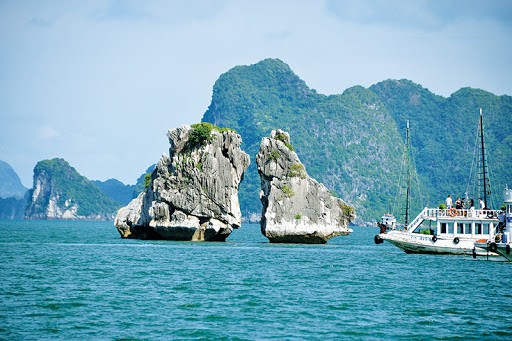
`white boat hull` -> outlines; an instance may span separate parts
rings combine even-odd
[[[453,242],[455,238],[446,239],[441,237],[432,238],[435,236],[416,233],[411,233],[400,231],[391,231],[384,234],[379,234],[379,237],[383,240],[385,240],[401,249],[407,253],[428,254],[466,255],[473,255],[475,251],[478,256],[498,256],[498,254],[487,251],[486,249],[475,246],[475,240],[469,239],[458,238],[458,243]]]
[[[507,244],[503,243],[498,243],[497,246],[497,253],[505,258],[509,261],[512,261],[512,253],[510,250],[510,244],[509,247],[509,251],[507,255]]]

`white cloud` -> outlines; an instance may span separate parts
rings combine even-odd
[[[39,127],[37,134],[38,137],[43,140],[53,140],[61,136],[61,134],[55,129],[52,126],[48,125],[44,125]]]

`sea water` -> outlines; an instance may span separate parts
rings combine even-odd
[[[273,339],[360,339],[481,340],[512,339],[512,263],[460,256],[408,255],[387,243],[376,245],[372,240],[378,229],[355,227],[351,235],[334,238],[324,245],[271,244],[261,234],[258,225],[245,225],[233,232],[226,242],[182,242],[121,239],[112,223],[56,221],[0,221],[0,339],[231,339],[250,340]]]

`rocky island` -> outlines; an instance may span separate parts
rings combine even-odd
[[[167,135],[170,145],[169,156],[162,156],[155,169],[146,176],[145,190],[125,207],[119,210],[114,223],[122,238],[185,240],[198,241],[224,241],[234,229],[241,225],[241,213],[238,198],[238,187],[249,164],[249,156],[240,149],[242,141],[240,135],[230,129],[221,129],[208,123],[202,123],[189,126],[184,126],[169,131]]]
[[[79,174],[68,162],[61,158],[54,158],[56,159],[44,160],[37,163],[34,169],[34,174],[33,187],[28,194],[28,201],[25,213],[25,219],[54,219],[77,220],[113,220],[116,211],[120,206],[106,195],[95,185],[85,177]]]
[[[326,243],[330,238],[341,235],[347,235],[353,231],[347,227],[355,217],[355,210],[343,201],[332,194],[324,185],[309,177],[304,167],[290,143],[290,137],[288,133],[281,130],[272,130],[270,138],[263,137],[256,159],[261,185],[260,199],[263,205],[261,228],[262,233],[273,243],[304,243],[315,244]]]

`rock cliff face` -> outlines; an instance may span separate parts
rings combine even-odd
[[[249,164],[249,156],[240,149],[241,137],[233,131],[221,130],[209,124],[203,123],[191,126],[185,126],[169,131],[167,135],[170,143],[169,157],[163,156],[147,180],[145,190],[127,206],[119,210],[114,224],[123,238],[159,239],[205,241],[224,241],[234,229],[241,225],[241,213],[238,198],[238,187]]]
[[[56,158],[51,160],[45,160],[38,162],[34,169],[34,178],[33,187],[29,193],[28,203],[25,212],[25,219],[64,219],[75,220],[79,219],[96,220],[113,220],[116,210],[119,206],[112,200],[102,193],[99,188],[86,178],[80,174],[63,159]]]
[[[261,225],[262,233],[272,242],[295,243],[326,243],[330,238],[340,235],[346,235],[353,231],[347,226],[355,217],[354,209],[342,200],[332,195],[324,185],[309,177],[303,165],[294,151],[290,143],[290,137],[288,133],[280,130],[272,130],[270,138],[263,138],[256,159],[261,181],[261,189],[260,196],[263,206]]]

